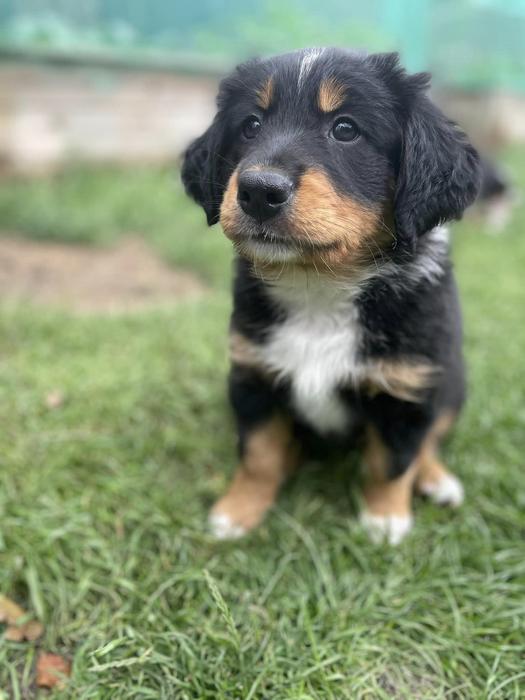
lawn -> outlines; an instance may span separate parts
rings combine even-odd
[[[525,698],[525,374],[525,207],[517,211],[510,229],[498,237],[487,235],[475,220],[456,226],[454,256],[464,303],[470,401],[444,454],[466,486],[466,505],[454,513],[417,501],[415,530],[400,547],[372,546],[356,524],[356,478],[351,468],[355,460],[333,465],[308,464],[287,487],[263,527],[240,543],[217,543],[205,532],[206,511],[224,488],[235,462],[234,436],[225,398],[226,336],[229,308],[230,251],[218,228],[205,229],[203,214],[184,198],[174,173],[149,168],[130,172],[73,170],[53,179],[0,183],[0,229],[36,238],[109,245],[122,233],[139,232],[169,261],[197,272],[211,288],[201,300],[125,315],[77,316],[58,310],[3,303],[0,312],[0,590],[44,622],[45,634],[37,643],[0,641],[0,698],[34,698],[34,662],[40,648],[73,659],[72,679],[59,697],[109,699],[298,700],[482,698]],[[507,156],[518,185],[525,188],[525,152]],[[49,409],[45,396],[60,389],[62,405]]]

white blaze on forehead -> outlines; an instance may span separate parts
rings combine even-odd
[[[298,88],[300,89],[304,83],[314,64],[322,54],[325,49],[320,49],[309,49],[304,52],[301,62],[299,71],[298,84]]]

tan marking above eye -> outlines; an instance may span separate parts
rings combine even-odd
[[[271,105],[273,97],[274,89],[274,84],[273,77],[269,77],[262,86],[258,89],[257,94],[257,105],[263,109],[268,110]]]
[[[328,113],[338,109],[345,103],[346,92],[344,86],[337,82],[335,78],[328,78],[321,82],[318,93],[318,105],[321,111]]]

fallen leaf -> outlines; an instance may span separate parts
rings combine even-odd
[[[31,620],[23,625],[25,639],[28,641],[34,641],[38,639],[43,635],[44,629],[43,624],[35,620]]]
[[[14,602],[5,596],[0,594],[0,622],[5,622],[10,625],[15,623],[22,617],[26,615],[24,610]]]
[[[4,639],[8,641],[17,642],[22,642],[24,639],[24,633],[22,627],[8,626],[4,634]]]
[[[7,623],[7,628],[4,635],[5,640],[20,642],[26,640],[33,641],[42,636],[44,630],[43,626],[40,622],[33,620],[27,620],[28,615],[24,609],[14,602],[5,596],[0,595],[0,623]]]
[[[47,394],[44,401],[45,405],[48,409],[53,410],[57,409],[61,407],[64,401],[64,395],[62,391],[55,389]]]
[[[66,679],[70,676],[71,670],[71,662],[67,659],[59,655],[50,653],[43,652],[38,655],[36,670],[36,683],[38,687],[52,688],[56,686],[60,688],[64,687]]]

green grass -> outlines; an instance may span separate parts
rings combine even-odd
[[[229,307],[229,251],[217,229],[204,229],[202,214],[185,201],[171,174],[147,169],[131,173],[77,170],[51,180],[0,186],[1,227],[36,237],[107,244],[126,231],[142,232],[170,260],[197,270],[216,288],[205,299],[169,309],[112,317],[81,317],[25,306],[0,306],[0,589],[45,621],[46,634],[39,644],[0,642],[0,697],[33,698],[33,664],[38,647],[73,658],[73,677],[62,697],[128,699],[289,700],[384,698],[522,698],[525,694],[525,483],[523,473],[525,446],[524,309],[525,209],[518,211],[511,230],[498,238],[486,236],[472,220],[456,228],[455,257],[464,303],[471,400],[444,454],[449,465],[464,480],[468,496],[464,507],[455,514],[417,501],[415,532],[397,549],[371,546],[356,524],[356,488],[348,464],[307,466],[287,487],[264,525],[242,543],[215,543],[204,530],[207,508],[224,489],[235,462],[234,434],[225,399],[225,340]],[[45,408],[45,394],[58,387],[65,393],[64,405],[55,411]],[[524,152],[509,163],[525,186]]]
[[[171,263],[193,269],[207,281],[225,289],[229,287],[229,281],[225,275],[230,257],[230,246],[217,227],[209,233],[206,229],[204,214],[196,207],[191,206],[183,191],[178,171],[137,167],[127,171],[114,168],[83,169],[79,167],[73,167],[49,179],[19,180],[5,181],[0,184],[0,227],[4,230],[23,234],[35,239],[111,245],[121,236],[139,233]]]

